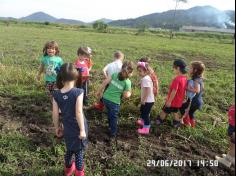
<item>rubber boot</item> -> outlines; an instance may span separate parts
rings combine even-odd
[[[144,126],[143,128],[138,129],[138,133],[142,135],[148,135],[150,132],[150,125],[146,125],[148,126]]]
[[[183,121],[184,125],[189,126],[191,126],[190,119],[190,117],[189,116],[185,116],[183,119]]]
[[[144,126],[144,120],[140,119],[136,121],[136,125],[143,126]]]
[[[196,123],[195,119],[190,119],[190,123],[192,128],[195,128],[196,127]]]
[[[99,103],[95,103],[94,106],[94,108],[100,111],[103,111],[104,109],[104,104],[100,101]]]
[[[81,171],[80,171],[75,168],[75,176],[85,176],[84,169],[84,165]]]
[[[70,168],[67,168],[65,165],[64,170],[64,172],[65,176],[72,176],[72,175],[74,172],[76,168],[75,167],[75,163],[76,162],[72,161],[72,164]]]

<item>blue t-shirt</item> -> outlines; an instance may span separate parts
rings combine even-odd
[[[41,64],[43,64],[45,69],[45,81],[48,82],[54,82],[56,81],[57,73],[57,69],[61,67],[63,63],[63,61],[61,57],[57,56],[50,56],[46,55],[48,56],[43,56],[41,59]]]
[[[188,90],[186,94],[188,98],[188,99],[192,100],[196,94],[196,93],[189,91]],[[194,88],[194,81],[192,80],[188,80],[188,86],[192,86],[190,87]]]
[[[72,151],[76,151],[84,148],[87,144],[87,139],[83,140],[83,141],[79,139],[80,131],[80,129],[78,123],[76,119],[76,103],[78,96],[80,96],[83,92],[83,90],[78,88],[72,88],[71,90],[65,93],[61,93],[61,91],[59,90],[54,91],[53,96],[59,107],[62,113],[64,130],[64,136],[66,145],[68,150]],[[88,134],[88,130],[87,121],[84,115],[84,121],[85,125],[86,137]]]

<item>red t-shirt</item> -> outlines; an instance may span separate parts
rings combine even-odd
[[[229,124],[233,126],[235,126],[235,105],[232,105],[229,109],[228,114],[229,120]]]
[[[176,90],[176,94],[171,104],[171,107],[178,108],[180,108],[181,107],[184,100],[187,86],[187,77],[183,75],[181,76],[176,76],[172,82],[170,86],[168,94],[167,99],[168,100],[172,91],[173,90],[175,89]]]

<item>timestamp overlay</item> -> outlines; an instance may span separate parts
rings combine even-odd
[[[218,167],[219,163],[218,164],[218,160],[147,160],[147,167],[193,167],[191,166],[200,167]]]

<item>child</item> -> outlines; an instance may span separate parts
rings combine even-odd
[[[84,97],[83,102],[86,107],[88,104],[88,95],[89,77],[89,73],[91,70],[93,64],[92,63],[91,59],[92,53],[91,55],[92,51],[89,47],[80,47],[77,52],[78,57],[76,61],[75,62],[75,66],[82,74],[82,87],[84,91]]]
[[[191,80],[188,81],[187,91],[187,95],[188,99],[182,106],[180,111],[182,116],[184,115],[183,120],[183,121],[185,125],[189,125],[194,128],[196,125],[196,123],[194,113],[199,109],[201,109],[203,103],[202,96],[204,87],[203,80],[203,76],[205,69],[205,65],[200,61],[194,61],[196,62],[192,62],[190,66],[189,73],[191,77]]]
[[[148,64],[144,62],[138,62],[138,66],[137,67],[139,74],[139,75],[141,78],[141,109],[140,107],[141,115],[141,120],[140,118],[137,122],[137,124],[141,126],[143,128],[138,129],[138,133],[141,134],[149,134],[150,128],[150,115],[151,109],[154,104],[155,100],[153,88],[153,82],[150,76],[150,69]]]
[[[159,85],[158,78],[155,72],[150,66],[150,65],[149,66],[149,70],[150,74],[149,76],[151,77],[153,84],[153,88],[154,96],[156,97],[158,93],[159,89]],[[146,62],[144,63],[150,64],[150,60],[148,57],[144,57],[140,59],[139,62]]]
[[[187,84],[187,78],[185,74],[187,73],[186,68],[186,63],[182,60],[178,60],[175,60],[173,64],[173,70],[176,76],[173,80],[170,86],[168,95],[164,106],[160,115],[158,115],[157,120],[157,125],[161,125],[167,114],[174,113],[174,117],[175,117],[173,121],[173,126],[176,128],[180,127],[181,123],[178,113],[182,105],[185,95]]]
[[[52,97],[52,93],[56,88],[56,83],[57,71],[61,66],[63,63],[62,59],[59,56],[59,49],[58,45],[55,41],[51,41],[46,43],[43,49],[43,57],[41,58],[41,62],[38,73],[37,80],[40,81],[42,73],[45,73],[45,77],[46,87],[49,96]]]
[[[103,68],[103,73],[106,80],[107,78],[112,76],[112,74],[117,73],[119,73],[121,70],[124,58],[124,54],[120,51],[116,51],[114,54],[114,60],[113,62],[108,64]]]
[[[108,64],[103,68],[103,73],[106,80],[107,78],[112,76],[112,74],[117,73],[119,73],[121,70],[124,58],[124,54],[120,51],[116,51],[114,54],[114,60],[113,62]],[[103,111],[104,107],[104,105],[102,101],[103,100],[99,100],[99,102],[94,104],[94,107],[99,110]],[[106,90],[107,86],[105,89]]]
[[[83,156],[84,150],[87,144],[87,134],[88,130],[87,127],[87,123],[82,109],[83,105],[83,89],[75,88],[75,83],[78,77],[81,77],[72,63],[68,63],[63,64],[57,77],[57,86],[61,89],[54,91],[53,96],[53,111],[52,115],[55,128],[55,132],[57,136],[61,136],[61,132],[62,130],[59,125],[59,107],[61,111],[63,118],[64,133],[64,137],[66,145],[67,150],[65,156],[65,166],[64,171],[66,176],[71,176],[75,170],[75,176],[84,176],[84,171]],[[71,159],[74,154],[75,156],[75,161]]]
[[[119,73],[115,73],[110,77],[109,77],[105,80],[104,81],[101,87],[96,94],[98,98],[103,98],[103,101],[107,109],[108,113],[109,129],[110,127],[111,133],[111,138],[112,138],[116,137],[117,133],[117,126],[118,116],[120,109],[121,98],[129,98],[131,95],[131,82],[128,78],[132,76],[133,68],[133,63],[131,62],[125,62],[122,67],[121,71]],[[108,88],[106,90],[103,94],[104,88],[109,84]],[[102,93],[103,95],[103,97],[102,97]]]
[[[229,119],[229,123],[228,132],[230,146],[229,151],[227,155],[225,154],[221,155],[223,156],[223,158],[216,156],[215,158],[221,163],[228,167],[229,167],[233,164],[235,167],[235,105],[234,105],[232,106],[231,106],[228,112]]]

